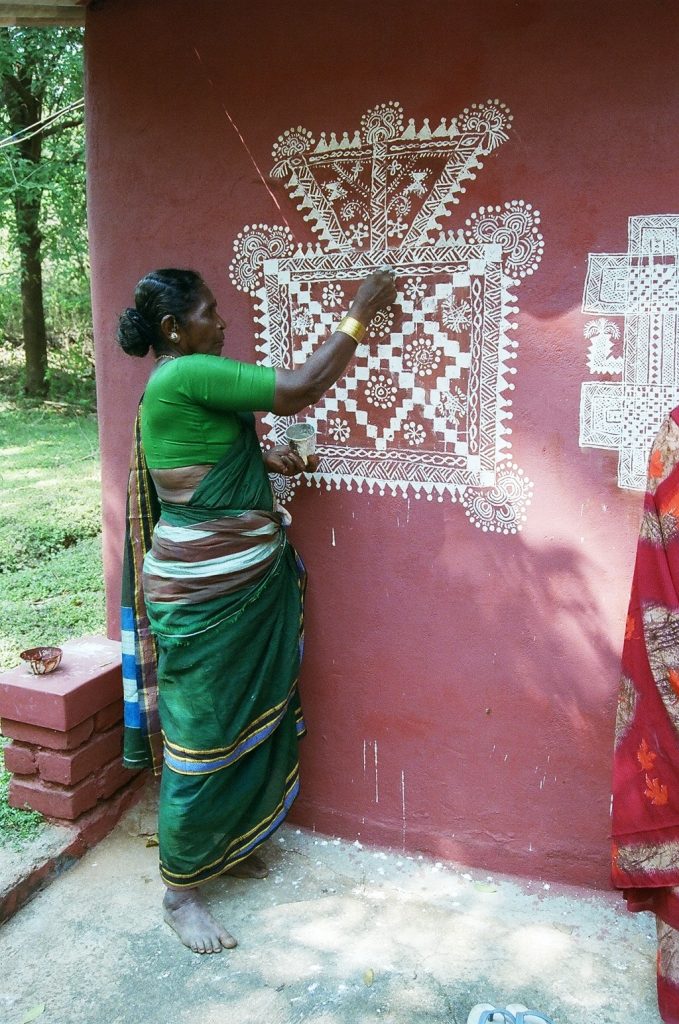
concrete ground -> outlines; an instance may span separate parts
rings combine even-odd
[[[213,910],[240,941],[237,950],[199,957],[182,946],[158,913],[162,890],[157,871],[157,848],[147,845],[147,833],[154,830],[150,790],[144,803],[128,812],[112,834],[4,925],[0,941],[0,1022],[9,1024],[195,1024],[466,1024],[469,1009],[476,1002],[523,1003],[547,1013],[558,1024],[656,1024],[654,921],[649,915],[628,915],[614,895],[511,878],[374,849],[285,827],[263,849],[272,870],[266,881],[222,879],[206,889]]]

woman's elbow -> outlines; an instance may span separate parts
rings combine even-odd
[[[303,409],[317,403],[324,393],[325,389],[317,384],[309,384],[304,386],[290,387],[277,387],[274,398],[273,412],[278,415],[295,415]]]

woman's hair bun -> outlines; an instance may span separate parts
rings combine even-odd
[[[195,271],[171,268],[152,271],[140,280],[135,289],[135,308],[127,308],[120,316],[118,330],[118,342],[125,352],[131,355],[143,357],[163,339],[161,325],[165,317],[171,317],[175,323],[181,326],[198,301],[205,286],[201,277]]]
[[[135,308],[126,308],[120,316],[117,334],[118,343],[127,354],[143,358],[149,351],[155,341],[155,332],[146,319]]]

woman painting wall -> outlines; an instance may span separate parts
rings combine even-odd
[[[305,570],[285,536],[283,511],[276,507],[267,472],[294,474],[315,468],[289,448],[261,453],[252,411],[263,410],[290,416],[317,400],[345,369],[373,316],[395,298],[391,273],[372,274],[360,286],[347,315],[301,367],[289,371],[219,359],[226,328],[212,293],[196,273],[171,269],[148,274],[137,286],[134,306],[120,317],[119,342],[127,354],[143,356],[152,348],[157,360],[141,404],[129,498],[123,616],[124,650],[132,668],[124,672],[132,709],[138,683],[143,687],[144,712],[128,722],[126,761],[133,768],[154,762],[153,735],[156,720],[148,702],[155,692],[154,661],[157,653],[158,709],[163,738],[163,763],[159,815],[160,865],[165,886],[164,917],[185,944],[198,953],[214,953],[237,942],[210,914],[199,897],[200,886],[227,870],[262,878],[268,869],[253,851],[282,821],[299,791],[298,738],[305,730],[296,686],[302,652]],[[154,489],[161,513],[151,537]]]

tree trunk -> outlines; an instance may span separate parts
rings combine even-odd
[[[34,187],[16,189],[14,201],[18,242],[21,257],[21,277],[22,313],[26,372],[25,391],[30,396],[43,397],[48,393],[47,364],[47,348],[43,299],[41,248],[41,237],[39,222],[43,186],[39,184],[38,172],[42,153],[42,133],[37,132],[24,138],[16,146],[23,163],[22,173],[27,180],[32,179]],[[42,96],[33,90],[31,67],[17,68],[14,74],[6,71],[1,78],[2,92],[8,111],[13,135],[24,131],[41,122]],[[9,42],[8,29],[2,29],[3,41]]]
[[[50,387],[47,377],[47,348],[43,296],[42,269],[40,248],[41,238],[38,224],[39,204],[31,203],[16,211],[21,263],[22,316],[26,374],[25,381],[25,391],[28,396],[45,397]]]

